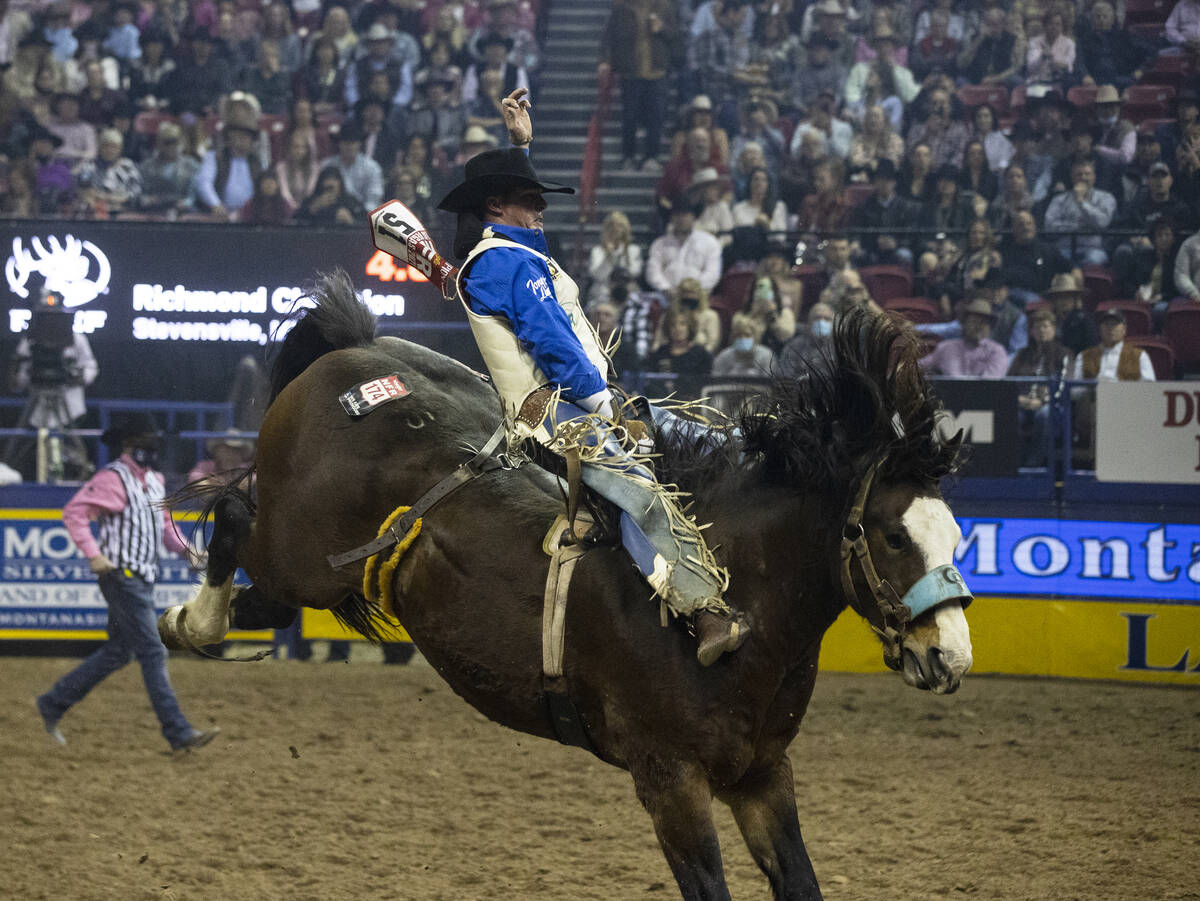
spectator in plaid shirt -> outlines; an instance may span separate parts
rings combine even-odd
[[[636,277],[627,269],[619,267],[613,269],[609,279],[609,302],[616,312],[616,321],[620,331],[620,344],[613,356],[614,365],[621,374],[643,368],[653,348],[655,321],[667,305],[666,298],[657,291],[639,291]]]

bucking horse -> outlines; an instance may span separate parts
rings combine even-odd
[[[797,733],[814,687],[822,636],[848,604],[881,639],[886,662],[910,685],[939,694],[954,693],[973,660],[964,608],[971,598],[952,561],[961,534],[938,486],[955,468],[959,441],[943,438],[936,421],[940,407],[917,366],[918,344],[907,325],[857,309],[839,320],[828,359],[799,379],[781,379],[724,430],[722,442],[658,435],[659,478],[687,495],[719,563],[729,570],[728,600],[753,624],[748,644],[708,668],[699,666],[685,620],[664,621],[659,604],[619,543],[598,540],[576,560],[566,599],[561,678],[588,748],[601,760],[629,771],[684,899],[729,898],[711,807],[714,797],[730,807],[747,845],[778,899],[820,899],[820,890],[801,835],[788,747]],[[191,602],[165,612],[159,627],[169,645],[199,647],[220,640],[230,628],[284,627],[305,607],[327,609],[368,637],[379,637],[385,619],[364,580],[364,561],[333,567],[328,558],[386,535],[395,516],[483,448],[501,418],[498,397],[484,375],[414,343],[376,335],[376,322],[344,274],[325,275],[274,356],[272,398],[258,437],[255,497],[235,485],[207,498],[213,525],[205,581]],[[565,506],[560,473],[501,454],[502,463],[469,480],[425,511],[403,554],[368,574],[389,595],[391,610],[429,662],[460,696],[490,719],[521,732],[552,739],[561,735],[548,708],[543,659],[543,622],[548,566],[543,539]],[[401,388],[366,415],[352,417],[339,399],[351,389],[394,374]],[[239,566],[253,583],[233,594],[233,574]]]

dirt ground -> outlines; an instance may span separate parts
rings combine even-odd
[[[284,662],[224,665],[176,657],[170,669],[185,710],[198,726],[220,725],[223,733],[207,748],[178,759],[167,756],[135,666],[118,673],[62,721],[69,747],[51,747],[30,700],[72,665],[66,660],[0,658],[0,836],[0,897],[18,899],[447,899],[673,899],[678,893],[627,775],[575,750],[518,734],[487,722],[451,692],[419,657],[409,666],[380,666],[362,647],[351,665]],[[1195,690],[970,676],[957,696],[938,698],[910,689],[896,676],[822,675],[802,731],[791,750],[807,847],[828,901],[973,898],[993,900],[1200,899],[1200,707]],[[770,897],[726,809],[716,808],[729,884],[735,900]]]

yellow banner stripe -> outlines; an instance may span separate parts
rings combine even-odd
[[[973,673],[994,673],[1200,685],[1200,607],[1117,601],[1048,600],[1023,597],[977,597],[966,612],[973,646]],[[858,615],[847,609],[824,637],[819,667],[833,671],[884,672],[881,646]]]

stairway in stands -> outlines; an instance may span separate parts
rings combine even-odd
[[[543,56],[540,90],[533,103],[534,142],[530,156],[539,175],[549,180],[578,187],[590,118],[597,102],[596,67],[599,41],[610,12],[611,0],[555,0],[550,10]],[[653,192],[660,173],[620,171],[620,92],[616,89],[604,135],[603,164],[593,219],[586,229],[585,252],[596,242],[601,222],[611,210],[620,210],[630,217],[636,239],[646,245],[653,236]],[[558,240],[563,261],[569,261],[579,223],[579,206],[577,196],[549,195],[545,221],[547,233]],[[571,273],[581,283],[584,271]]]

